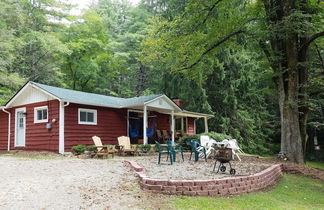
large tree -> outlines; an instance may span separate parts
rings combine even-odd
[[[303,149],[303,143],[307,141],[307,136],[306,129],[309,110],[309,91],[308,93],[310,64],[309,63],[309,52],[311,44],[320,37],[324,36],[323,25],[323,3],[319,1],[295,0],[280,1],[268,0],[262,0],[255,8],[262,8],[264,12],[264,16],[260,20],[264,27],[260,27],[264,33],[262,37],[258,38],[260,46],[263,50],[268,59],[273,71],[275,74],[273,78],[277,88],[281,120],[281,152],[285,154],[291,160],[300,163],[304,162]]]
[[[249,37],[252,44],[257,43],[259,49],[263,51],[273,72],[273,79],[277,88],[281,122],[281,150],[291,160],[299,163],[303,162],[303,141],[306,141],[306,125],[308,113],[308,88],[309,75],[308,54],[311,44],[323,35],[321,21],[323,21],[323,4],[319,1],[294,0],[280,1],[276,0],[250,1],[216,0],[208,1],[190,1],[183,12],[170,21],[162,17],[154,18],[154,26],[150,33],[150,37],[145,43],[144,55],[147,62],[161,61],[173,71],[178,71],[197,79],[207,77],[213,70],[212,66],[219,61],[214,57],[215,53],[220,51],[220,47],[232,47],[234,43],[241,48],[240,39]]]

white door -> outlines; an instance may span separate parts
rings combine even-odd
[[[16,109],[15,114],[15,120],[16,124],[15,129],[15,146],[17,147],[21,146],[25,146],[25,142],[26,124],[26,117],[25,112],[26,114],[26,108],[18,108],[20,109]]]

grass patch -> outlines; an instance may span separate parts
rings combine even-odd
[[[265,192],[252,193],[231,197],[189,197],[185,196],[177,198],[171,200],[173,206],[177,209],[324,209],[324,182],[309,178],[287,174],[280,180],[279,184],[270,190]]]
[[[315,162],[307,161],[306,164],[307,165],[314,168],[324,169],[324,162]]]

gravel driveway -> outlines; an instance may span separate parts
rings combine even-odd
[[[146,208],[151,209],[166,208],[165,204],[166,198],[140,190],[132,169],[125,164],[121,158],[110,159],[106,160],[67,158],[43,159],[35,159],[0,156],[0,209],[142,209]]]

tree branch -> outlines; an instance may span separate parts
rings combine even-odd
[[[228,40],[232,37],[239,34],[244,32],[243,30],[240,30],[233,32],[229,34],[225,37],[219,41],[215,43],[199,56],[199,57],[195,62],[188,66],[178,69],[178,71],[181,71],[190,69],[195,66],[202,60],[204,56],[214,49],[222,44]]]
[[[214,9],[222,0],[219,0],[217,1],[212,5],[213,6],[208,9],[208,13],[204,20],[203,20],[202,24],[204,24],[207,20],[208,18],[211,14]]]
[[[324,36],[324,31],[314,34],[308,38],[306,42],[303,44],[299,50],[299,52],[300,52],[308,48],[311,43],[318,38]]]
[[[320,51],[318,47],[319,46],[315,44],[317,54],[320,62],[323,70],[324,70],[324,60],[322,56],[321,55]]]
[[[224,0],[217,0],[212,6],[208,8],[208,13],[201,23],[199,23],[194,27],[192,31],[196,31],[198,27],[204,25],[208,19],[211,15],[216,6],[222,1]]]

